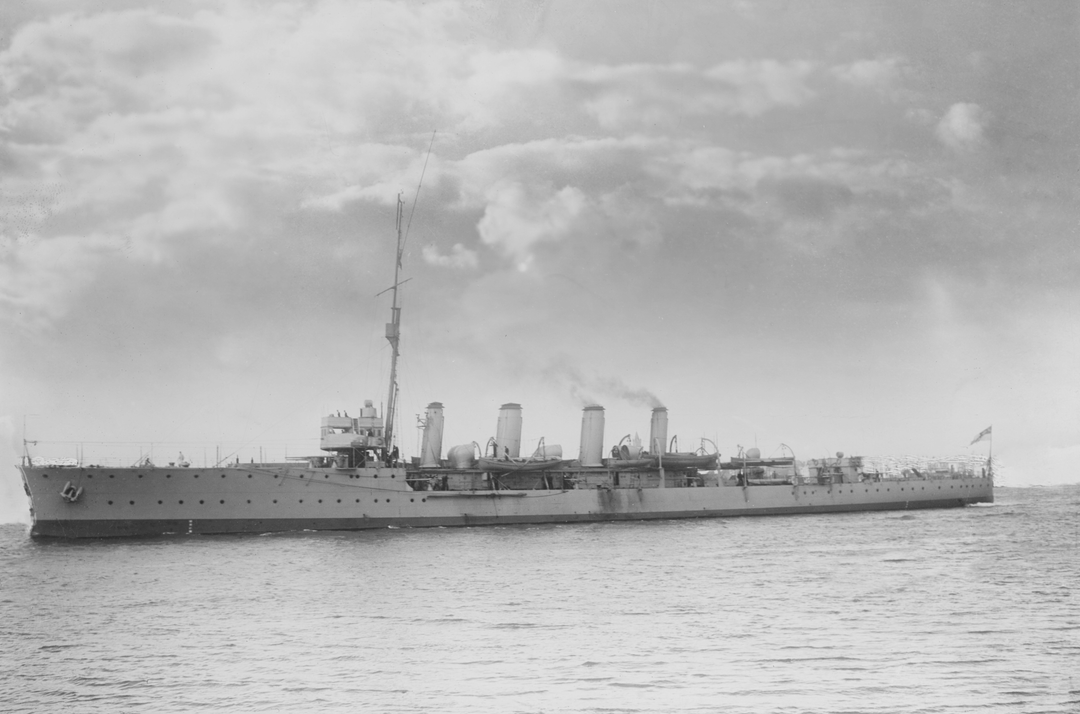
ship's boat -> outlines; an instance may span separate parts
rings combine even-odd
[[[669,469],[689,469],[711,470],[717,468],[718,460],[718,454],[676,453],[666,453],[661,455],[654,456],[649,459],[649,464],[657,468],[663,467]]]
[[[583,408],[579,457],[564,459],[561,447],[540,443],[531,457],[521,457],[522,407],[516,403],[503,404],[489,448],[482,451],[477,442],[451,447],[443,459],[443,403],[431,402],[424,415],[421,455],[408,463],[401,458],[394,433],[401,312],[398,301],[403,205],[399,197],[397,215],[398,260],[395,265],[391,318],[384,333],[391,346],[389,394],[383,414],[368,399],[355,417],[343,412],[321,418],[319,454],[281,463],[215,463],[198,467],[183,458],[161,467],[147,457],[128,467],[83,464],[79,460],[30,457],[28,441],[20,468],[31,511],[34,537],[90,537],[220,533],[255,533],[296,530],[356,530],[373,528],[611,521],[955,507],[993,500],[993,470],[953,472],[909,469],[906,476],[865,471],[858,456],[809,460],[803,473],[793,458],[762,459],[754,448],[721,464],[716,448],[681,453],[667,437],[667,410],[660,405],[652,409],[647,447],[625,436],[604,459],[604,407],[593,404]]]
[[[745,469],[759,467],[792,467],[794,464],[794,459],[788,458],[764,459],[738,458],[734,457],[718,465],[720,469],[730,470]]]
[[[480,470],[493,473],[507,473],[551,470],[561,465],[571,463],[567,460],[557,459],[543,459],[539,460],[529,459],[521,459],[501,460],[481,457],[478,461]]]

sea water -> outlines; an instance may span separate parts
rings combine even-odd
[[[383,530],[375,532],[182,537],[76,542],[30,540],[24,525],[0,526],[0,708],[7,712],[810,712],[1078,712],[1080,704],[1080,487],[998,489],[996,504],[961,509],[606,524]]]

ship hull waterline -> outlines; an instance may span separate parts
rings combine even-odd
[[[874,481],[853,483],[643,488],[582,488],[559,490],[479,490],[445,491],[411,490],[403,469],[356,469],[347,473],[314,469],[295,473],[252,468],[182,470],[148,469],[44,469],[23,467],[23,475],[32,510],[32,537],[80,538],[280,532],[284,531],[443,527],[735,517],[952,508],[993,501],[993,479],[978,476]],[[59,494],[69,483],[84,488],[77,502],[68,502]]]

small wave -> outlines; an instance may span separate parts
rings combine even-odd
[[[1004,658],[996,657],[989,657],[985,658],[960,659],[950,660],[925,660],[924,665],[941,665],[945,666],[964,665],[980,665],[1008,661]]]
[[[763,664],[770,663],[795,664],[811,662],[824,662],[828,661],[839,662],[861,662],[861,657],[837,656],[805,657],[799,658],[762,658],[755,661]]]
[[[535,623],[522,623],[513,622],[509,623],[499,623],[492,625],[493,629],[506,629],[510,630],[527,629],[565,629],[567,625],[554,625]]]

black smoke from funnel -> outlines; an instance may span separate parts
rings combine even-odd
[[[603,402],[609,399],[619,399],[635,405],[646,406],[652,409],[663,407],[662,402],[653,394],[645,389],[631,387],[617,377],[596,376],[588,377],[575,368],[562,361],[554,361],[542,370],[545,377],[563,384],[569,391],[571,395],[582,407]]]

